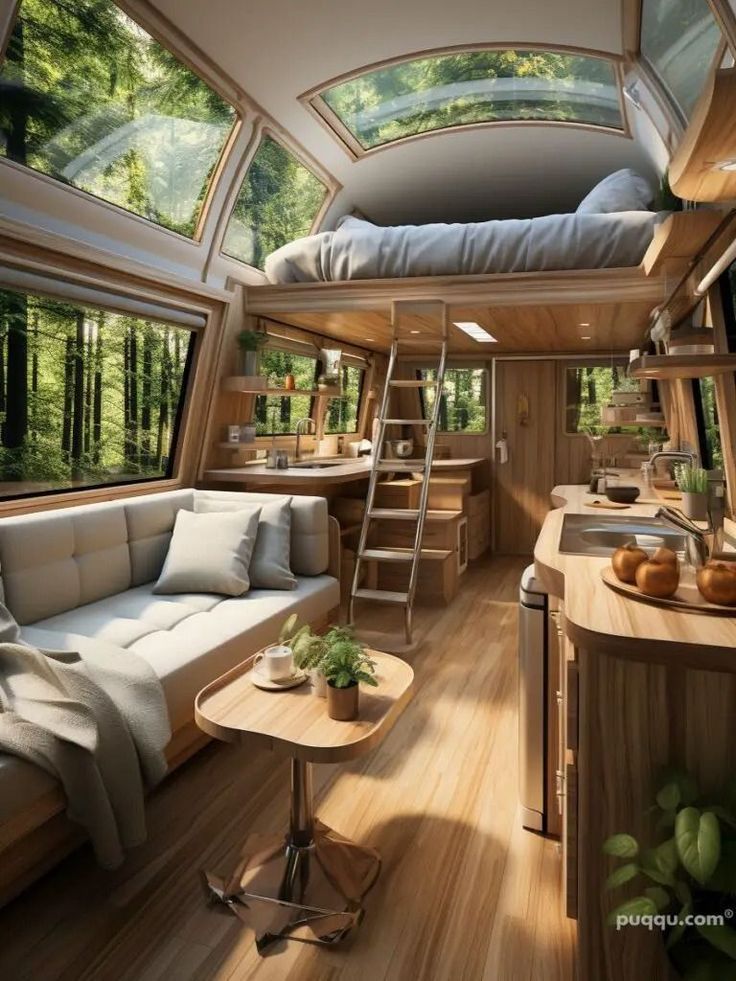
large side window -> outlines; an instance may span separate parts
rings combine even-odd
[[[0,73],[0,154],[185,235],[193,237],[212,174],[235,120],[235,110],[116,6],[111,0],[22,0]]]
[[[327,187],[285,147],[270,136],[265,134],[254,156],[243,182],[225,233],[222,250],[226,255],[263,270],[266,257],[281,246],[300,237],[308,235],[326,197]]]
[[[488,399],[487,372],[485,368],[460,367],[450,367],[446,369],[439,411],[438,432],[482,434],[487,430],[487,409]],[[419,388],[423,419],[431,418],[435,402],[435,388]],[[424,380],[436,380],[437,369],[417,369],[416,378]]]
[[[184,398],[188,365],[194,345],[194,333],[188,329],[21,292],[0,289],[0,498],[160,478],[172,475],[176,429]]]
[[[280,350],[268,349],[261,356],[261,374],[267,378],[267,387],[275,389],[284,389],[286,376],[293,375],[295,382],[295,392],[304,391],[305,394],[283,396],[276,394],[257,396],[255,409],[256,423],[256,432],[258,436],[295,434],[297,420],[311,416],[313,398],[311,393],[315,389],[318,363],[317,358]]]
[[[641,27],[641,52],[685,117],[689,116],[699,96],[720,44],[722,35],[707,0],[643,0]]]
[[[625,434],[631,436],[660,441],[664,438],[664,430],[638,425],[634,422],[625,426],[603,424],[602,419],[602,410],[611,405],[613,392],[624,392],[639,393],[640,382],[627,376],[625,363],[604,364],[590,364],[567,368],[565,376],[565,432],[572,435],[581,433],[615,435]],[[656,404],[658,397],[656,383],[652,383],[651,401]]]

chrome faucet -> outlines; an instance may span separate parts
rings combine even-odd
[[[681,462],[686,463],[693,467],[697,464],[698,458],[696,453],[689,451],[658,451],[651,456],[648,462],[654,475],[656,462],[660,459],[668,459],[674,462]]]
[[[686,535],[686,556],[691,565],[699,567],[705,564],[711,556],[714,550],[715,542],[714,528],[710,519],[707,528],[701,528],[696,525],[682,512],[677,509],[666,506],[658,507],[655,517],[661,520],[670,527],[683,531]]]
[[[303,417],[297,420],[295,430],[296,436],[295,460],[300,461],[300,444],[302,435],[316,434],[316,421],[310,417]]]

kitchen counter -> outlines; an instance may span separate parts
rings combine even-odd
[[[680,666],[736,672],[736,617],[723,617],[674,611],[626,598],[606,586],[600,576],[600,570],[610,563],[610,558],[565,554],[558,551],[564,514],[587,514],[593,521],[602,515],[653,518],[657,509],[655,504],[634,504],[627,510],[608,511],[586,507],[586,503],[606,497],[589,493],[585,485],[563,485],[553,488],[552,498],[555,509],[547,515],[535,547],[534,556],[537,575],[550,593],[564,601],[565,629],[572,642],[578,647],[638,661],[668,664],[675,658]],[[629,483],[640,485],[639,472],[618,472]]]
[[[351,459],[345,457],[345,461],[332,466],[321,467],[308,465],[300,467],[295,464],[286,470],[271,469],[262,464],[247,465],[242,467],[213,469],[206,471],[205,476],[206,481],[232,482],[255,486],[260,485],[276,486],[280,484],[285,486],[339,484],[368,478],[370,474],[370,465],[365,458]],[[460,469],[470,469],[486,462],[483,458],[459,458],[455,459],[434,460],[431,470],[443,472]],[[332,458],[325,457],[325,462],[329,463]]]

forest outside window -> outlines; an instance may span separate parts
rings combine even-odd
[[[336,118],[364,151],[404,138],[450,127],[502,121],[546,121],[583,123],[622,130],[624,126],[621,109],[619,84],[613,63],[607,59],[556,51],[509,49],[456,51],[408,60],[369,71],[325,89],[311,101],[316,110],[327,106],[326,118]]]
[[[699,96],[722,40],[721,32],[707,0],[643,0],[641,20],[641,52],[685,117],[689,116]]]
[[[341,373],[341,396],[328,401],[326,413],[324,430],[325,434],[347,434],[356,433],[358,428],[358,417],[364,374],[364,370],[355,366],[342,364]]]
[[[22,0],[0,72],[0,154],[186,236],[194,236],[211,178],[235,121],[234,109],[109,0]]]
[[[450,433],[482,434],[487,431],[487,372],[485,368],[462,367],[448,367],[445,372],[439,412],[438,432]],[[419,392],[423,419],[430,419],[434,410],[435,392],[434,388],[420,388]],[[422,380],[437,380],[437,369],[421,369],[416,370],[416,378]]]
[[[171,477],[177,426],[185,394],[186,376],[195,336],[189,329],[11,290],[0,290],[0,494],[2,498]]]
[[[265,134],[252,160],[242,185],[226,230],[222,247],[223,254],[263,270],[268,255],[286,243],[309,234],[326,197],[327,188],[295,155],[270,136]]]
[[[625,362],[617,364],[593,364],[567,368],[565,390],[565,430],[566,434],[613,435],[624,435],[646,438],[652,436],[661,440],[663,431],[633,424],[625,427],[608,425],[602,422],[602,410],[612,404],[613,391],[640,393],[639,380],[628,377]],[[652,390],[652,400],[656,402],[656,391]]]
[[[290,374],[294,376],[296,391],[306,391],[307,394],[286,396],[272,395],[257,396],[255,405],[256,431],[257,436],[281,435],[296,434],[296,422],[303,417],[311,417],[313,400],[311,391],[315,389],[318,370],[318,358],[280,350],[268,349],[262,353],[260,373],[267,378],[267,387],[281,389],[285,388],[285,377]]]

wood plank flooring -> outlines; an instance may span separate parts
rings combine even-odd
[[[384,862],[381,878],[367,899],[365,922],[345,944],[333,950],[291,942],[264,959],[257,956],[251,932],[227,912],[206,907],[197,872],[203,868],[226,871],[235,863],[240,845],[250,831],[272,831],[286,826],[288,803],[288,765],[267,753],[249,754],[241,748],[213,743],[172,776],[150,800],[148,841],[114,874],[96,869],[88,849],[79,851],[0,913],[0,978],[15,981],[382,981],[573,981],[573,928],[560,912],[559,888],[560,862],[556,843],[520,829],[517,804],[516,605],[522,559],[491,559],[473,567],[463,579],[460,595],[448,610],[417,610],[419,645],[410,658],[416,673],[416,696],[383,745],[371,755],[350,765],[315,768],[317,812],[324,821],[349,836],[379,848]]]

